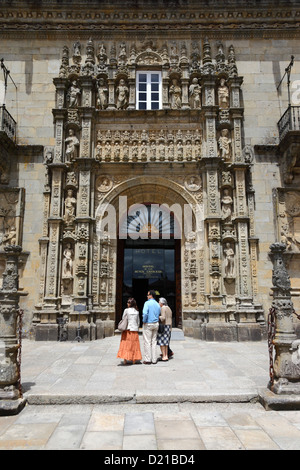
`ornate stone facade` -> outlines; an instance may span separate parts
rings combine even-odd
[[[270,303],[271,265],[268,255],[270,242],[285,241],[295,309],[299,306],[299,157],[299,128],[290,128],[300,120],[285,112],[278,135],[277,124],[285,105],[284,88],[281,95],[275,91],[290,52],[299,46],[299,13],[296,1],[284,2],[284,7],[269,2],[233,1],[221,6],[214,0],[207,1],[204,8],[197,0],[156,1],[114,2],[114,10],[108,2],[77,0],[71,3],[42,0],[37,7],[26,2],[5,2],[0,18],[3,55],[18,85],[18,98],[8,89],[7,101],[18,124],[17,142],[9,127],[0,136],[0,275],[4,268],[3,250],[6,243],[22,245],[21,285],[30,295],[22,297],[29,330],[38,339],[57,339],[58,320],[67,320],[68,339],[75,338],[79,319],[83,338],[92,339],[112,334],[122,311],[122,274],[124,254],[123,236],[128,227],[128,208],[136,204],[168,205],[171,214],[177,210],[183,216],[185,207],[193,210],[189,230],[183,230],[175,241],[176,325],[183,328],[186,334],[209,340],[237,340],[260,339],[265,335],[265,317]],[[114,211],[116,236],[98,230],[107,215],[105,208]],[[152,90],[151,107],[143,94],[154,74],[157,88]],[[155,234],[156,225],[144,220],[141,232]]]
[[[116,267],[118,239],[98,232],[99,208],[108,203],[120,211],[118,199],[125,196],[130,203],[172,204],[175,200],[183,208],[185,204],[193,209],[193,221],[190,233],[182,233],[179,261],[181,272],[178,324],[182,326],[186,333],[209,339],[227,338],[232,340],[261,338],[262,309],[257,308],[254,289],[255,282],[256,242],[251,240],[251,199],[248,195],[250,163],[245,153],[242,140],[243,108],[241,102],[243,80],[238,74],[233,45],[226,52],[219,41],[217,57],[212,57],[210,41],[203,41],[202,55],[200,44],[195,42],[155,43],[147,40],[139,49],[134,43],[109,44],[88,40],[84,47],[78,40],[70,47],[63,47],[59,77],[54,79],[56,90],[56,105],[53,111],[55,131],[55,145],[45,150],[46,178],[44,196],[44,233],[40,243],[42,262],[39,305],[35,317],[37,336],[43,338],[55,331],[57,318],[63,315],[69,319],[69,332],[77,323],[76,306],[81,305],[81,319],[88,339],[111,333],[120,314],[116,308],[118,286]],[[161,73],[162,109],[143,111],[137,109],[137,74],[139,70],[155,70]]]

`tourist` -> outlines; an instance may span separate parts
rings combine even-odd
[[[159,304],[155,299],[155,291],[149,290],[147,295],[148,299],[144,304],[143,313],[143,328],[144,350],[144,364],[156,364],[157,360],[157,335],[159,323],[160,308]]]
[[[161,312],[159,318],[160,322],[163,324],[164,328],[163,332],[158,332],[157,337],[157,344],[161,347],[162,356],[161,361],[168,361],[169,357],[173,355],[172,351],[169,349],[169,345],[171,336],[172,320],[172,311],[168,305],[165,298],[159,298],[159,304],[161,308]]]
[[[129,360],[134,364],[138,361],[142,361],[142,357],[139,340],[139,313],[136,302],[134,298],[129,298],[127,302],[127,308],[124,310],[122,318],[123,318],[127,315],[128,322],[127,329],[122,332],[119,350],[117,356],[119,358],[123,358],[124,362],[122,364],[127,365]]]

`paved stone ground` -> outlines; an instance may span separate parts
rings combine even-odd
[[[54,450],[65,449],[135,451],[141,450],[160,451],[239,450],[281,449],[300,450],[300,411],[267,411],[257,400],[259,390],[266,388],[268,381],[268,351],[266,343],[207,343],[184,337],[174,330],[171,346],[174,352],[174,358],[166,363],[159,362],[154,365],[141,364],[121,366],[121,360],[116,358],[120,337],[114,337],[87,343],[53,343],[24,341],[22,357],[22,381],[24,394],[29,404],[16,416],[0,417],[0,449],[45,449]]]

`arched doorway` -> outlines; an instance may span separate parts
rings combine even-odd
[[[151,177],[151,184],[145,175],[123,180],[101,198],[101,210],[96,212],[96,219],[102,227],[101,220],[106,219],[106,207],[112,208],[112,212],[117,223],[111,231],[117,235],[110,238],[109,259],[114,261],[109,270],[106,266],[107,250],[103,259],[103,248],[99,248],[100,262],[100,274],[104,290],[103,299],[99,299],[103,313],[107,312],[111,319],[115,319],[115,327],[121,317],[129,294],[138,297],[140,311],[142,309],[149,286],[156,288],[160,296],[165,297],[174,309],[174,325],[182,328],[184,311],[197,308],[199,290],[203,283],[199,282],[198,277],[204,280],[204,269],[200,273],[197,258],[198,252],[204,259],[201,246],[196,249],[191,237],[191,232],[203,241],[203,222],[203,207],[202,202],[194,198],[192,193],[183,185],[157,175]],[[190,207],[192,214],[189,220],[193,222],[186,227],[186,212]],[[146,259],[146,252],[140,250],[152,250],[150,261]],[[158,276],[154,277],[148,273],[150,269],[157,271]],[[99,236],[101,246],[106,243],[105,238]],[[149,207],[153,207],[154,211],[149,218]],[[103,226],[103,236],[107,229]],[[181,177],[180,182],[185,180]]]
[[[136,300],[140,313],[141,325],[142,323],[142,312],[144,303],[147,299],[147,293],[150,289],[156,292],[157,298],[162,297],[166,298],[173,313],[173,326],[181,327],[181,269],[180,250],[181,242],[179,222],[174,213],[163,206],[148,203],[146,204],[136,204],[131,210],[130,214],[123,218],[119,232],[120,236],[118,242],[117,258],[118,270],[116,297],[116,302],[118,314],[116,320],[119,321],[122,313],[126,307],[128,298],[133,296]]]

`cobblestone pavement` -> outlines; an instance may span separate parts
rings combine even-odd
[[[257,400],[258,390],[266,388],[268,381],[268,351],[266,343],[209,343],[187,338],[174,331],[171,346],[174,352],[174,358],[166,363],[159,362],[154,365],[141,364],[121,366],[121,360],[116,358],[120,336],[82,343],[62,342],[40,342],[24,341],[22,353],[22,383],[27,405],[18,415],[0,417],[0,449],[47,449],[51,450],[68,449],[115,451],[179,451],[263,449],[300,450],[300,411],[267,411]]]

